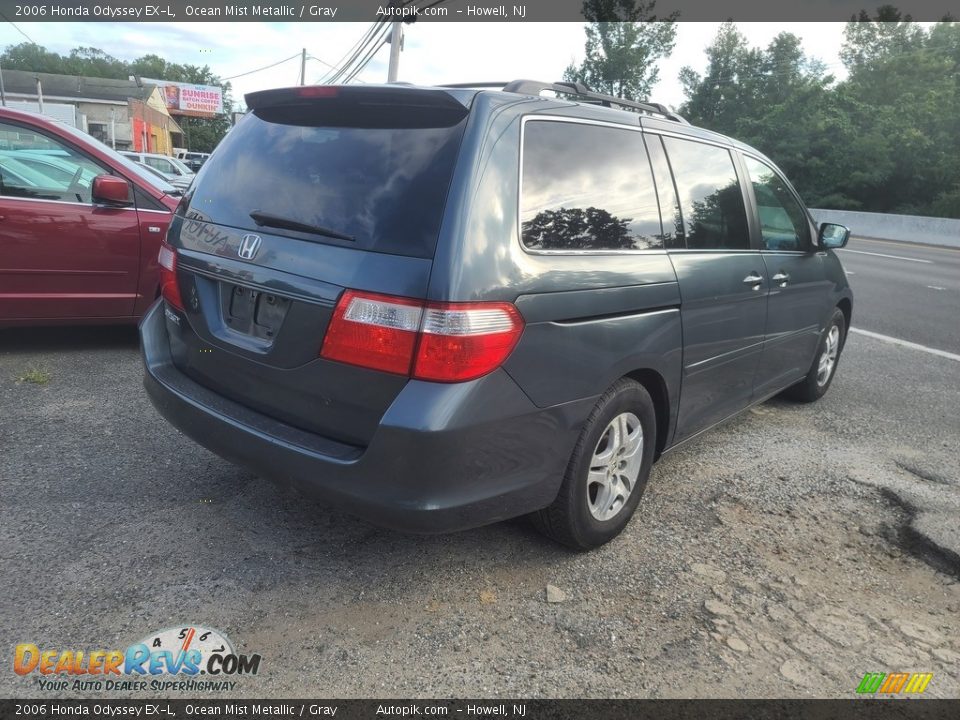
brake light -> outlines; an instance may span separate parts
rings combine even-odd
[[[324,358],[435,382],[459,382],[477,378],[498,368],[512,351],[525,326],[519,313],[511,303],[427,303],[417,300],[348,290],[343,293],[335,309],[320,354]]]
[[[176,274],[177,262],[176,250],[165,242],[161,242],[158,258],[160,273],[160,282],[161,296],[171,305],[182,312],[184,307]]]
[[[321,352],[321,357],[346,363],[399,374],[409,374],[422,312],[422,303],[416,300],[373,294],[368,294],[347,290],[342,295],[336,307],[325,337]]]
[[[302,86],[295,89],[295,94],[300,97],[311,98],[320,98],[337,97],[340,89],[336,86]]]
[[[425,311],[413,372],[414,378],[444,382],[455,382],[473,379],[486,374],[499,367],[512,351],[523,330],[523,320],[514,306],[508,303],[447,303],[428,305]]]

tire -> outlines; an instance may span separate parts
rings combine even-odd
[[[827,392],[834,378],[846,337],[846,320],[844,314],[839,308],[835,308],[830,322],[825,329],[818,345],[816,354],[805,378],[785,391],[786,396],[800,402],[813,402],[820,399]],[[821,373],[823,364],[830,355],[832,345],[833,355],[825,379]]]
[[[632,380],[624,378],[615,383],[600,399],[588,418],[575,447],[557,497],[551,505],[531,516],[534,525],[543,533],[554,540],[578,550],[587,550],[601,545],[615,538],[626,526],[638,504],[647,484],[656,445],[656,415],[651,397],[643,386]],[[636,434],[638,428],[640,432],[638,446]],[[598,469],[591,474],[591,466]]]

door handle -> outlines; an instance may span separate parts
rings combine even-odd
[[[753,272],[744,278],[743,283],[749,285],[753,286],[753,290],[759,290],[761,284],[763,279],[759,274]]]
[[[786,272],[780,271],[770,279],[775,283],[779,283],[779,287],[784,287],[788,284],[790,277]]]

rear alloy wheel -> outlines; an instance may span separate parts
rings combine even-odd
[[[786,396],[802,402],[814,402],[826,393],[835,375],[840,355],[845,341],[846,321],[844,314],[840,309],[836,308],[830,321],[822,336],[816,355],[806,377],[801,381],[785,391]]]
[[[584,550],[604,544],[618,535],[626,525],[635,510],[645,488],[652,464],[656,438],[655,410],[650,396],[644,387],[632,380],[622,378],[601,397],[584,426],[575,448],[558,495],[553,504],[531,516],[536,527],[550,537],[573,548]]]
[[[642,460],[643,440],[643,429],[638,417],[630,411],[617,416],[611,421],[602,435],[591,459],[586,485],[588,509],[595,519],[602,522],[610,520],[623,510],[636,485]]]

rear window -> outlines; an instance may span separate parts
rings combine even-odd
[[[227,136],[201,170],[186,215],[223,225],[385,253],[422,257],[433,257],[446,198],[466,119],[447,127],[337,127],[297,124],[294,112],[262,110],[249,113]],[[249,213],[278,217],[352,237],[353,241],[272,226],[260,228]]]

